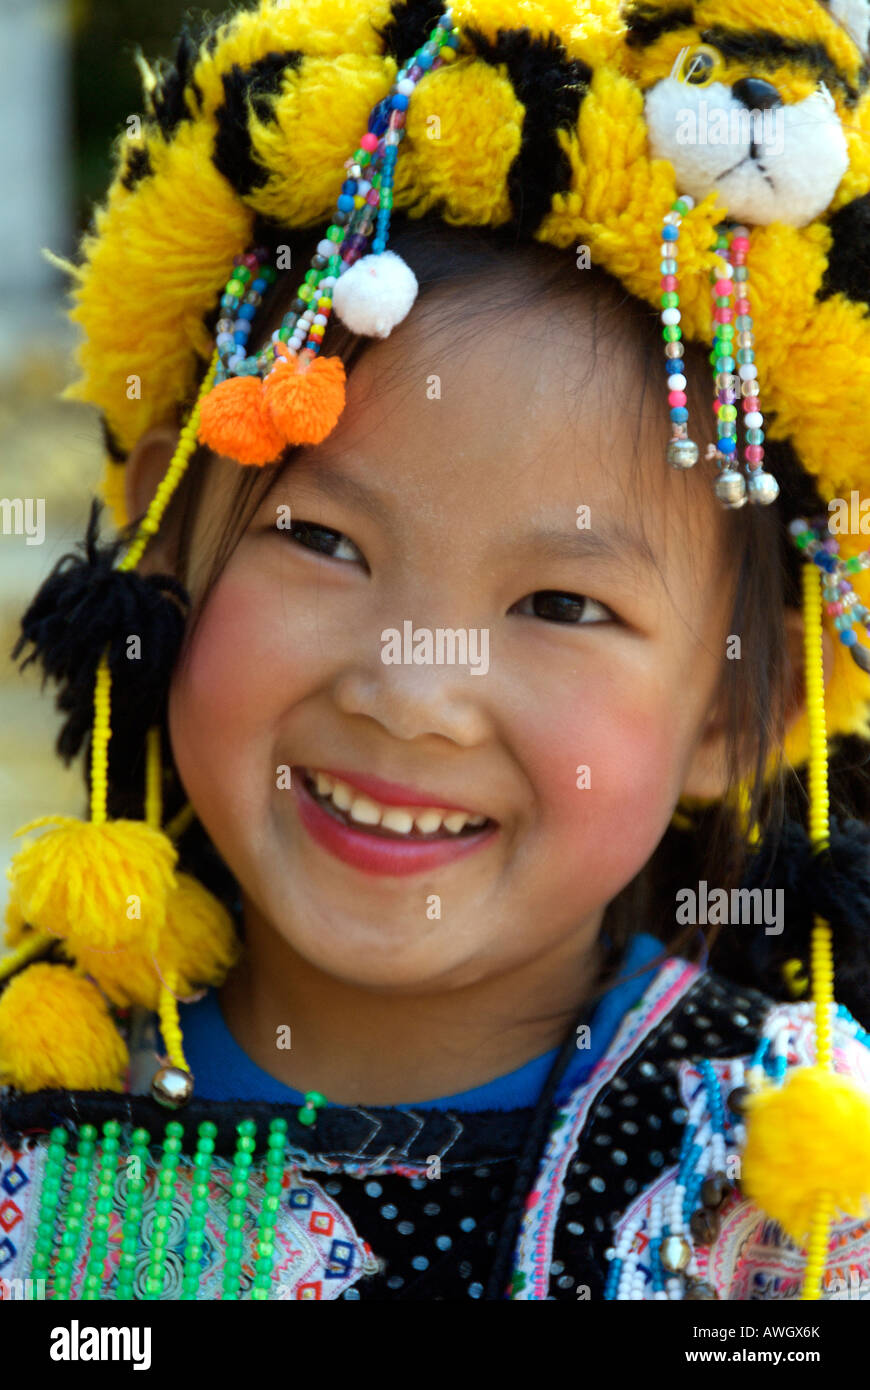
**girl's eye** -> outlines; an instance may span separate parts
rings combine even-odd
[[[555,623],[582,625],[590,625],[616,620],[616,615],[605,605],[586,596],[556,591],[546,590],[530,595],[514,608],[519,611],[522,604],[533,603],[534,607],[533,615]]]
[[[356,561],[362,558],[360,551],[344,534],[318,524],[295,520],[285,532],[289,538],[308,549],[314,550],[331,558]],[[341,546],[347,546],[353,553],[348,556],[337,553]]]

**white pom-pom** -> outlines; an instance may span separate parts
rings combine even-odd
[[[399,255],[389,250],[368,255],[355,262],[338,280],[333,289],[333,309],[338,318],[355,334],[384,338],[406,317],[416,298],[419,286],[414,273]]]

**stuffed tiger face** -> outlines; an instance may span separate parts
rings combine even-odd
[[[627,63],[642,93],[651,155],[671,160],[680,188],[699,200],[715,189],[732,217],[758,224],[781,222],[804,227],[829,207],[850,164],[848,134],[866,123],[870,95],[866,57],[870,17],[869,0],[831,0],[831,4],[797,3],[704,3],[693,4],[638,4],[625,7]]]

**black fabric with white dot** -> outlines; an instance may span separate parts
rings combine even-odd
[[[702,975],[647,1039],[641,1048],[604,1088],[592,1106],[568,1171],[554,1239],[548,1298],[602,1299],[608,1270],[605,1252],[612,1244],[614,1227],[637,1194],[678,1161],[686,1112],[680,1104],[675,1075],[682,1061],[723,1058],[754,1051],[762,1022],[774,1001],[761,994],[711,973]]]

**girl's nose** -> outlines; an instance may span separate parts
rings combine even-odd
[[[492,736],[492,721],[488,711],[493,672],[475,675],[468,666],[447,665],[383,664],[378,649],[370,661],[350,665],[336,677],[332,693],[336,704],[345,716],[365,716],[380,724],[388,735],[400,741],[436,737],[463,747],[474,747]]]
[[[736,100],[751,110],[761,110],[770,109],[783,105],[782,97],[773,85],[763,80],[754,78],[744,78],[731,85],[731,91]]]

